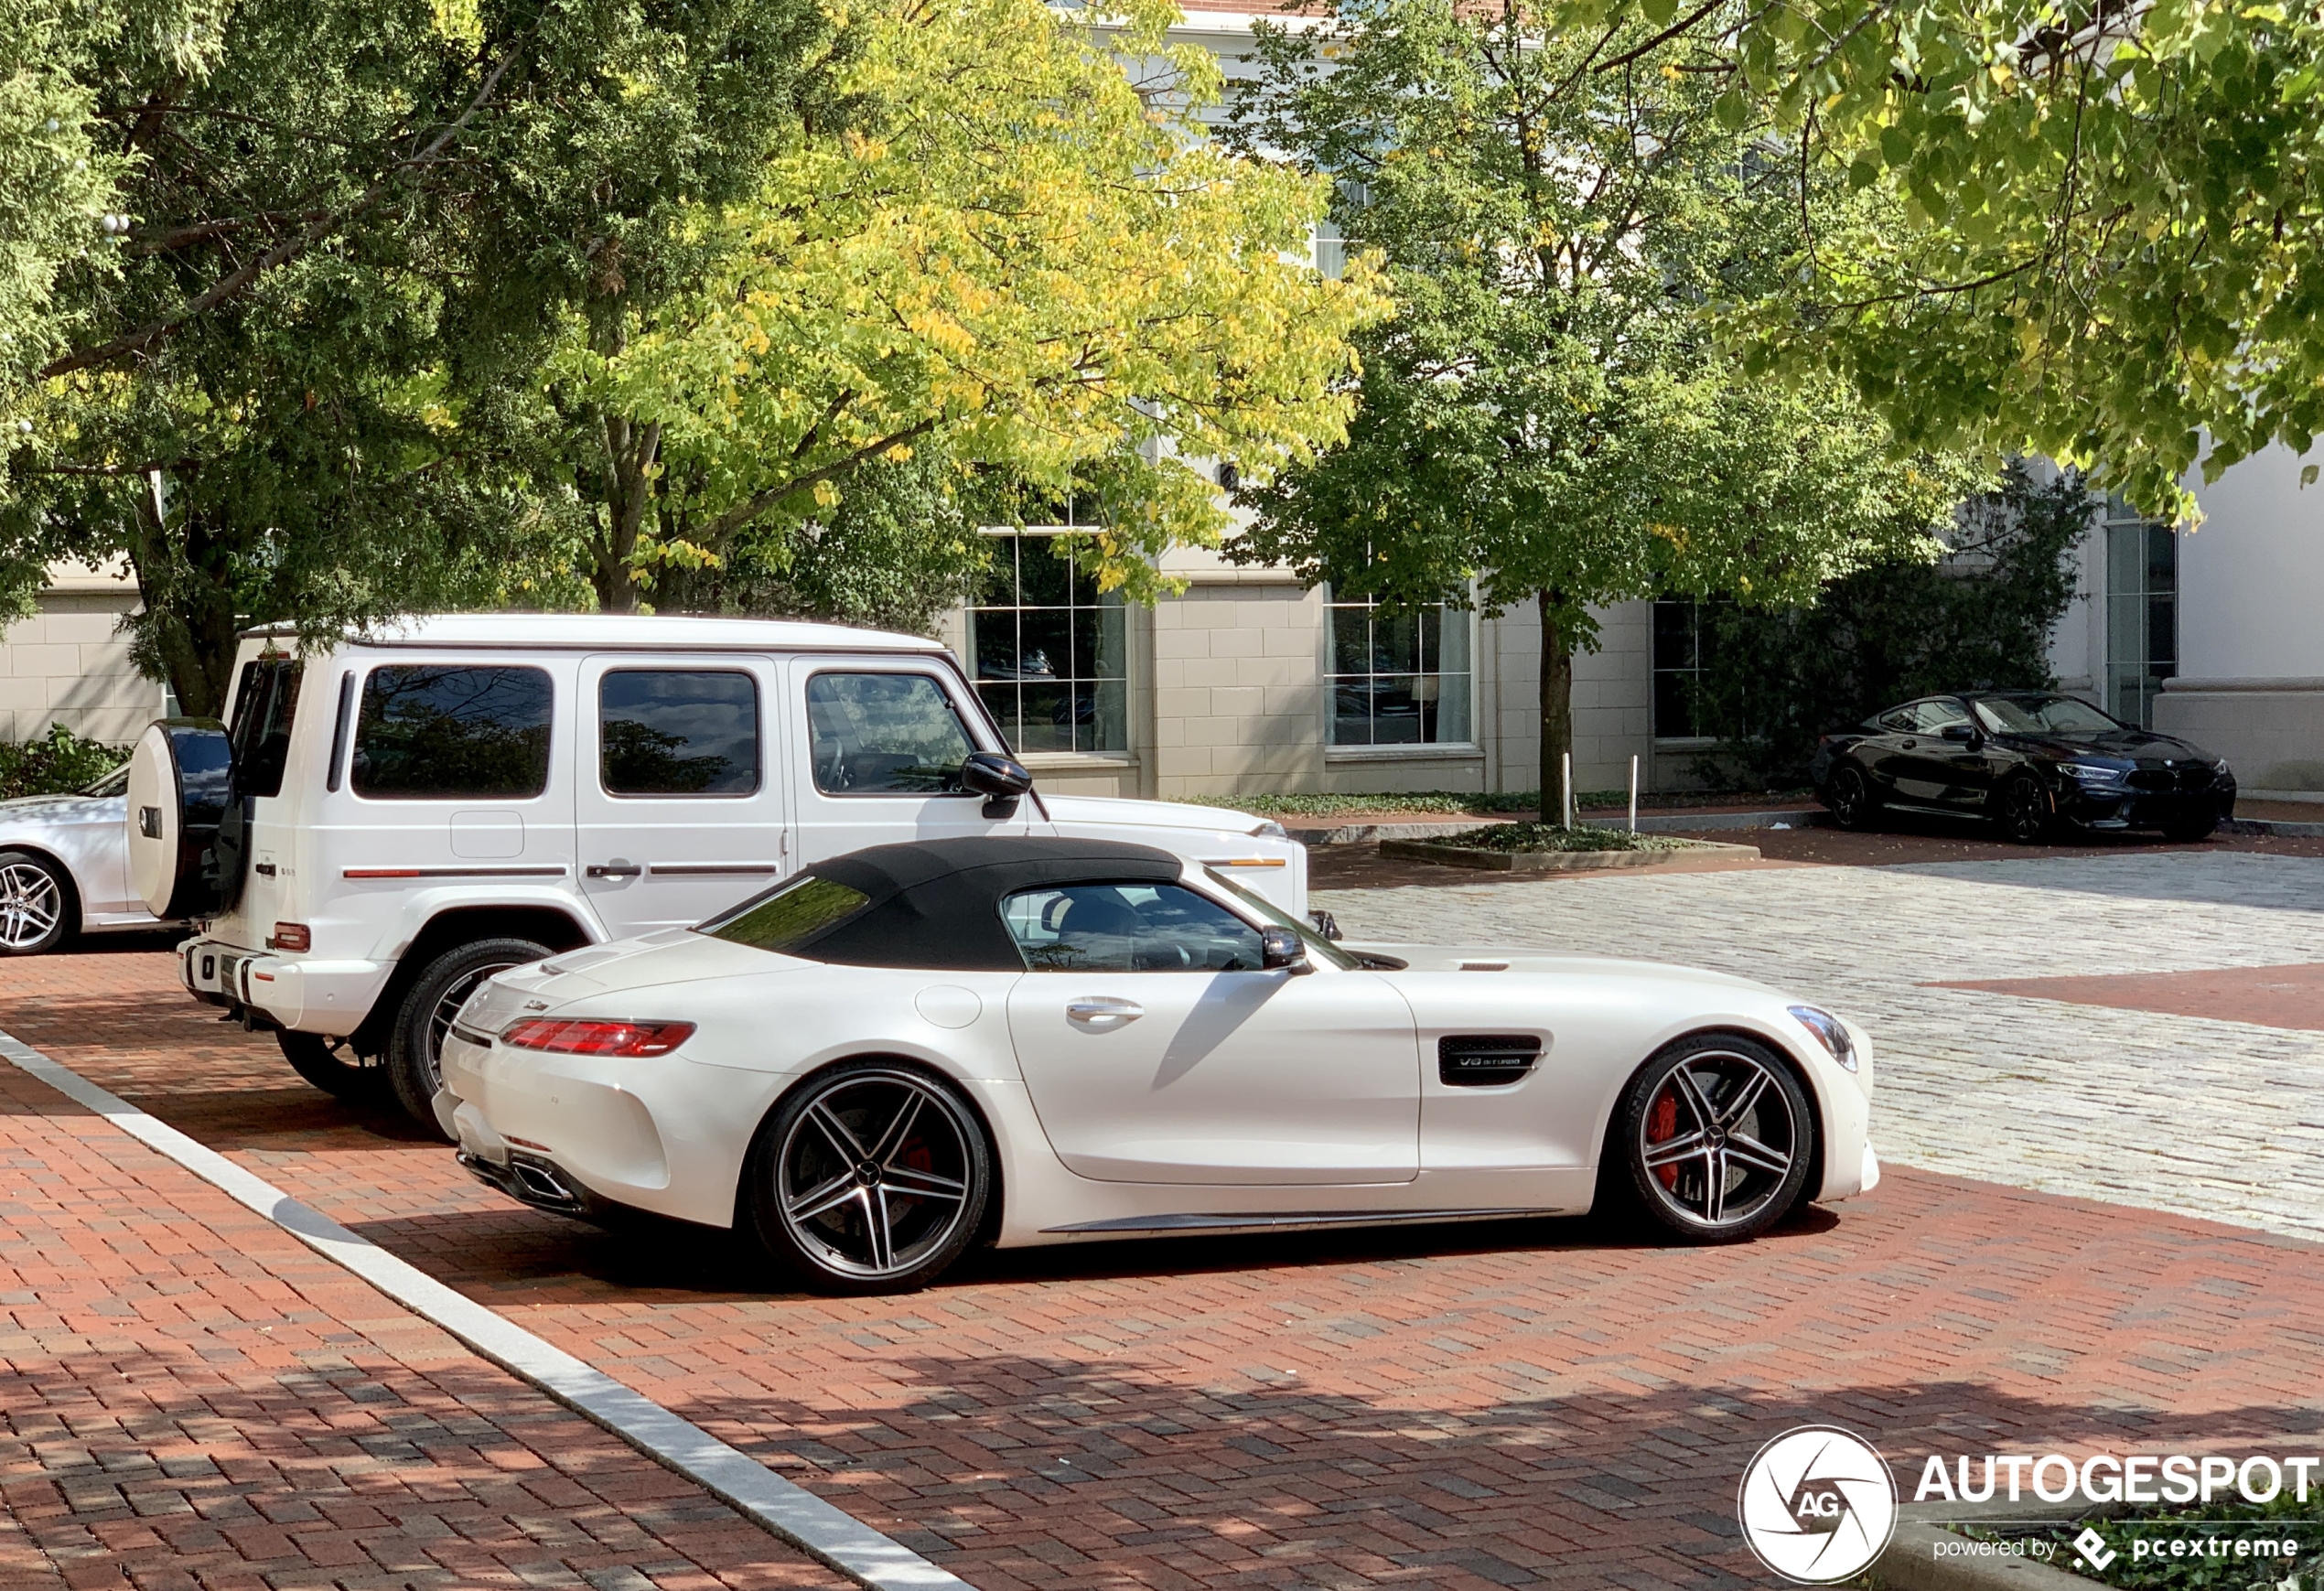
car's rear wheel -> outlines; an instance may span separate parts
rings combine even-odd
[[[1783,1219],[1802,1196],[1815,1152],[1815,1125],[1805,1094],[1788,1066],[1767,1047],[1734,1035],[1703,1035],[1675,1042],[1655,1057],[1634,1079],[1616,1113],[1609,1151],[1625,1171],[1631,1202],[1655,1228],[1692,1243],[1731,1242],[1754,1237]]]
[[[2007,837],[2017,844],[2038,844],[2049,835],[2054,822],[2054,812],[2049,793],[2033,774],[2020,772],[2007,781],[1998,793],[1996,821]]]
[[[277,1032],[278,1044],[287,1062],[303,1080],[336,1098],[352,1103],[372,1103],[383,1101],[390,1093],[384,1058],[359,1055],[348,1041],[304,1032],[283,1030]]]
[[[1844,830],[1857,831],[1870,826],[1877,811],[1877,802],[1866,776],[1855,766],[1844,763],[1832,773],[1827,786],[1826,804],[1836,825]]]
[[[407,994],[390,1033],[386,1070],[396,1098],[408,1113],[427,1129],[441,1134],[432,1102],[441,1084],[440,1055],[454,1017],[474,991],[494,974],[545,958],[552,953],[548,946],[511,936],[457,945],[436,957],[424,969]]]
[[[0,850],[0,955],[21,956],[42,954],[60,948],[77,928],[77,912],[70,879],[56,864],[29,851]]]
[[[747,1165],[747,1209],[755,1231],[769,1253],[817,1290],[850,1294],[896,1294],[924,1287],[955,1262],[973,1242],[983,1221],[992,1183],[992,1152],[978,1119],[954,1089],[931,1074],[888,1061],[850,1062],[816,1076],[785,1099],[764,1123]]]

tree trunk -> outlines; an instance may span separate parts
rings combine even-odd
[[[174,693],[182,715],[214,718],[222,713],[230,687],[241,629],[235,608],[231,550],[192,513],[172,529],[156,518],[156,502],[147,495],[131,518],[130,565],[137,580],[143,613],[137,624],[146,652]]]
[[[1572,748],[1572,643],[1565,600],[1558,591],[1544,589],[1536,594],[1541,625],[1539,719],[1541,817],[1544,822],[1563,814],[1561,803],[1564,760]]]
[[[625,417],[604,415],[600,421],[606,453],[604,516],[599,535],[593,539],[593,580],[600,612],[632,613],[638,606],[638,591],[631,563],[651,500],[652,468],[658,458],[659,424],[636,425]]]

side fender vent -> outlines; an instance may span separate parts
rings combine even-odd
[[[1440,1081],[1450,1087],[1484,1087],[1516,1083],[1535,1069],[1544,1047],[1539,1037],[1519,1035],[1444,1036],[1438,1043]]]

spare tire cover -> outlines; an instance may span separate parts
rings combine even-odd
[[[206,863],[231,794],[231,747],[224,726],[210,718],[174,718],[156,721],[149,726],[133,751],[127,791],[126,830],[131,890],[158,918],[176,920],[205,915],[217,910],[216,884]]]

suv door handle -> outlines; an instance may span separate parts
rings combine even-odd
[[[1134,1001],[1113,997],[1094,996],[1070,1001],[1066,1008],[1069,1021],[1111,1029],[1120,1027],[1143,1016],[1143,1007]]]
[[[646,871],[642,865],[631,863],[617,857],[606,864],[588,865],[586,870],[586,876],[594,878],[629,878],[640,876]]]

